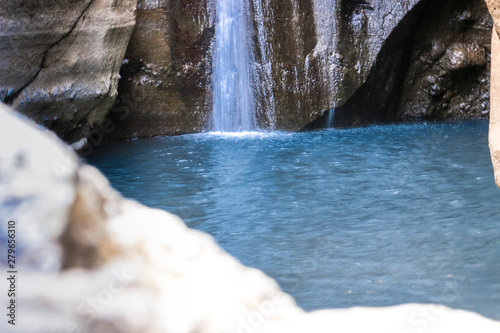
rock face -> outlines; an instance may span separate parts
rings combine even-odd
[[[374,122],[420,118],[431,119],[488,117],[488,80],[490,43],[487,35],[491,22],[483,1],[382,0],[249,0],[250,20],[253,24],[253,57],[252,72],[256,97],[256,112],[260,128],[292,130],[330,126],[354,126]],[[207,130],[212,107],[211,57],[217,12],[214,0],[186,1],[152,0],[80,0],[70,1],[48,0],[43,2],[9,1],[1,4],[0,23],[0,66],[4,74],[0,79],[0,99],[52,130],[69,143],[86,137],[91,141],[100,141],[105,134],[114,139],[199,132]],[[117,88],[120,65],[122,78]],[[138,21],[134,28],[136,4]],[[118,93],[118,99],[108,115]]]
[[[490,0],[486,0],[489,9],[494,21],[494,28],[492,32],[491,77],[491,88],[490,92],[491,96],[489,138],[489,143],[492,160],[495,172],[495,180],[500,189],[500,41],[499,37],[500,27],[500,4],[498,1]]]
[[[254,59],[253,72],[257,97],[256,108],[260,128],[295,130],[300,129],[322,115],[325,111],[343,104],[364,82],[385,40],[407,12],[411,10],[418,0],[396,1],[374,1],[370,4],[358,1],[318,0],[299,1],[295,0],[251,0],[250,5],[254,28]],[[119,89],[120,96],[115,108],[120,110],[116,114],[128,113],[125,119],[117,122],[119,128],[110,135],[116,139],[164,134],[176,134],[196,132],[206,130],[211,110],[211,49],[215,28],[215,7],[213,1],[180,2],[173,6],[167,1],[139,0],[137,23],[127,53]]]
[[[270,1],[262,0],[263,8],[273,8],[264,14],[266,30],[269,36],[266,41],[272,51],[268,56],[268,64],[260,64],[272,68],[271,78],[271,89],[274,93],[273,99],[275,103],[274,109],[276,129],[299,130],[321,116],[327,111],[343,105],[364,83],[384,43],[408,12],[412,11],[419,0],[394,1],[320,0],[301,1],[291,0]],[[261,32],[257,29],[259,39],[263,38]],[[327,116],[325,125],[331,125]],[[258,46],[266,44],[262,42]]]
[[[112,134],[112,138],[145,137],[159,135],[170,135],[197,132],[202,131],[206,126],[209,113],[211,59],[209,51],[214,32],[213,5],[209,0],[193,1],[139,0],[137,12],[137,23],[134,29],[121,72],[122,79],[119,86],[119,98],[113,110],[117,128]],[[126,116],[119,119],[126,112]]]
[[[354,126],[372,122],[419,118],[430,119],[488,117],[489,30],[492,22],[482,0],[459,2],[450,0],[437,2],[428,0],[386,1],[292,0],[251,0],[250,5],[254,28],[254,73],[257,115],[260,128],[294,130],[327,126]],[[216,15],[214,1],[181,2],[171,7],[167,1],[140,0],[138,22],[128,49],[120,87],[120,99],[115,108],[127,110],[128,117],[118,123],[118,130],[111,135],[116,139],[133,137],[206,131],[211,110],[211,46],[213,42]]]
[[[0,104],[0,217],[3,222],[0,231],[0,250],[7,254],[7,220],[16,221],[16,267],[21,277],[17,283],[15,327],[3,319],[0,325],[1,332],[124,332],[218,333],[243,332],[365,332],[453,332],[458,331],[499,332],[500,323],[465,311],[453,310],[437,305],[406,305],[376,309],[324,310],[307,314],[295,305],[293,299],[281,291],[275,282],[260,271],[243,266],[217,246],[210,236],[187,228],[180,219],[163,211],[150,209],[132,201],[124,199],[110,187],[106,179],[94,168],[81,163],[73,152],[48,131],[43,132],[31,126]],[[5,260],[0,267],[6,272]]]
[[[117,87],[120,68],[131,32],[135,23],[135,10],[137,0],[84,0],[62,1],[57,0],[35,1],[13,0],[0,3],[0,69],[2,73],[0,80],[0,100],[11,105],[15,109],[54,131],[67,142],[77,141],[89,135],[92,128],[99,127],[102,123],[117,95]]]
[[[335,110],[334,122],[336,126],[355,126],[374,122],[416,119],[458,119],[487,117],[489,112],[489,78],[490,44],[489,32],[492,24],[483,0],[461,2],[451,1],[421,1],[405,17],[400,24],[387,39],[366,81],[346,103]]]

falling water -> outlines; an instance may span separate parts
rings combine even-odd
[[[211,131],[230,132],[253,131],[257,128],[256,120],[252,73],[253,55],[251,44],[250,25],[248,18],[248,3],[244,0],[218,0],[216,10],[217,18],[215,32],[215,43],[213,53],[213,111],[211,123]]]
[[[342,81],[339,75],[341,66],[338,52],[338,37],[337,33],[339,23],[336,15],[327,14],[332,12],[332,8],[336,8],[333,12],[340,12],[340,5],[341,1],[337,0],[313,0],[314,8],[316,29],[318,41],[314,51],[314,56],[320,58],[321,66],[320,79],[324,83],[324,88],[328,97],[326,108],[329,109],[327,116],[328,127],[333,127],[334,115],[334,108],[338,102],[334,96],[338,96],[339,81]]]
[[[253,0],[253,13],[256,26],[256,42],[260,52],[261,59],[255,62],[256,70],[256,75],[258,83],[256,86],[257,92],[257,99],[260,104],[255,107],[260,111],[261,120],[265,119],[270,130],[274,130],[276,126],[275,112],[274,83],[272,63],[273,59],[273,52],[272,45],[269,40],[270,30],[268,32],[269,26],[266,21],[271,19],[274,15],[270,2],[275,0]]]

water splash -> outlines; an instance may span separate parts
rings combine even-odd
[[[213,110],[211,122],[211,130],[219,132],[230,132],[253,131],[257,128],[255,108],[255,100],[253,88],[252,67],[254,60],[251,41],[248,3],[244,0],[218,0],[216,10],[215,44],[213,54],[213,72],[212,76],[213,94]]]

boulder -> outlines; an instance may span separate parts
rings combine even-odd
[[[120,69],[131,32],[135,23],[135,12],[137,0],[75,0],[69,1],[53,0],[37,1],[13,0],[0,3],[0,70],[3,74],[0,78],[0,101],[10,104],[13,108],[55,132],[66,141],[72,143],[89,136],[91,129],[101,125],[116,97]]]
[[[498,186],[500,187],[500,41],[499,37],[500,27],[500,5],[499,1],[490,0],[486,0],[490,12],[493,18],[495,26],[492,32],[492,38],[491,73],[490,104],[491,102],[489,136],[489,145],[493,164],[495,172],[495,179]]]

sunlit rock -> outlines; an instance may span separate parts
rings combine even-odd
[[[112,0],[61,1],[57,0],[35,1],[13,0],[0,3],[0,69],[2,73],[0,77],[0,101],[11,105],[16,110],[54,131],[67,142],[73,143],[89,135],[92,128],[99,127],[117,96],[117,88],[120,68],[131,32],[135,23],[135,9],[137,0],[126,0],[117,2]]]

